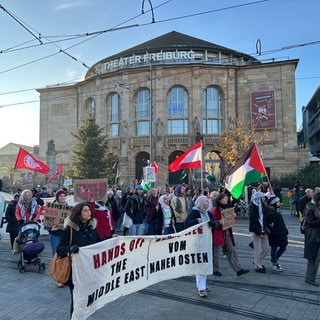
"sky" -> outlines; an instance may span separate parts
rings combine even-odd
[[[216,44],[251,55],[263,61],[290,59],[300,59],[296,71],[296,103],[297,131],[302,123],[302,107],[307,105],[320,84],[320,26],[319,21],[320,1],[314,0],[199,0],[195,1],[177,0],[50,0],[0,0],[0,28],[1,32],[0,51],[0,148],[11,142],[31,146],[39,144],[39,95],[36,89],[52,85],[73,83],[82,80],[89,67],[102,59],[174,30]],[[260,54],[257,54],[256,44],[258,40],[261,44]]]

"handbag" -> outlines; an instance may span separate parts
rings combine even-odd
[[[132,219],[125,211],[123,218],[123,225],[124,227],[129,229],[129,227],[130,229],[133,223]]]
[[[69,253],[66,257],[61,257],[56,253],[55,253],[49,265],[49,273],[53,278],[56,282],[64,284],[65,283],[69,280],[71,272],[71,257]],[[72,245],[73,227],[72,229],[71,227],[69,244]]]

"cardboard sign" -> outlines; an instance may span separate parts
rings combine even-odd
[[[72,206],[59,204],[57,203],[52,203],[48,202],[47,201],[46,206],[44,211],[43,224],[46,227],[51,227],[56,226],[57,228],[62,230],[64,226],[64,219],[68,216],[69,216],[71,212]]]
[[[236,215],[234,211],[234,207],[230,208],[229,208],[222,210],[221,214],[222,218],[222,229],[225,230],[234,226],[235,222]]]
[[[108,185],[108,180],[106,179],[88,179],[84,180],[74,180],[74,200],[75,202],[86,201],[90,201],[93,199],[96,201],[106,201],[107,196],[106,196]]]

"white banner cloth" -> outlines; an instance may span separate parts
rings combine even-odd
[[[203,223],[174,234],[159,236],[121,236],[110,239],[85,247],[81,247],[78,254],[72,255],[72,271],[74,287],[73,297],[74,301],[74,311],[71,320],[79,320],[86,319],[92,314],[106,304],[122,296],[138,291],[161,281],[198,274],[212,274],[212,232],[207,223]]]

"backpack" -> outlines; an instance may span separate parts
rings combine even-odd
[[[303,234],[305,234],[306,218],[305,216],[306,210],[310,210],[315,211],[315,205],[313,203],[309,202],[305,207],[306,208],[302,211],[304,212],[299,211],[299,216],[300,228],[300,232]]]

